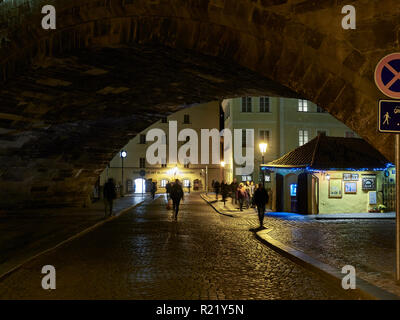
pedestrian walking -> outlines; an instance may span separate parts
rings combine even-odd
[[[170,182],[169,181],[166,185],[166,190],[167,198],[167,202],[170,198],[170,196],[171,188],[172,186]]]
[[[238,199],[240,207],[240,211],[243,211],[243,205],[246,198],[246,192],[243,183],[240,183],[238,189],[237,194],[238,192]]]
[[[191,185],[190,180],[187,187],[188,189],[188,193],[190,194]]]
[[[248,181],[246,181],[246,185],[245,183],[244,187],[246,194],[245,202],[246,204],[246,208],[249,209],[250,205],[250,186]]]
[[[255,188],[256,189],[253,181],[251,181],[250,184],[249,188],[250,202],[252,208],[256,207],[255,206],[254,199]]]
[[[257,207],[260,226],[260,228],[263,228],[263,223],[265,212],[266,205],[269,201],[269,197],[267,192],[261,183],[256,190],[254,196],[255,203]]]
[[[221,185],[221,190],[222,200],[224,204],[225,207],[225,205],[226,199],[228,195],[229,191],[229,186],[223,181],[225,180],[222,180]]]
[[[152,182],[151,191],[153,201],[155,198],[155,194],[157,190],[157,186],[156,182]]]
[[[237,200],[238,200],[237,196],[237,192],[238,186],[237,180],[238,179],[234,178],[230,186],[231,186],[231,192],[232,204],[237,204]]]
[[[110,216],[112,216],[113,210],[113,202],[117,195],[116,190],[116,186],[113,179],[109,178],[107,182],[105,183],[103,192],[105,207],[105,217]]]
[[[175,220],[177,221],[178,214],[179,210],[180,201],[183,200],[184,200],[184,193],[181,185],[178,179],[176,179],[175,182],[171,188],[171,191],[170,196],[173,202],[174,216]]]
[[[220,183],[217,181],[215,181],[214,184],[214,189],[216,196],[216,200],[218,200],[218,196],[220,192]]]

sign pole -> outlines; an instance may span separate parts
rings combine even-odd
[[[400,134],[396,134],[395,149],[395,155],[396,175],[396,280],[400,282]]]

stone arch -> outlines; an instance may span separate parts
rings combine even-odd
[[[56,205],[82,202],[95,177],[116,150],[126,142],[128,138],[116,133],[112,126],[118,125],[121,131],[133,135],[138,132],[129,128],[135,123],[150,124],[156,112],[171,112],[192,103],[244,94],[266,94],[305,98],[318,104],[358,133],[388,157],[393,158],[390,135],[380,135],[376,130],[376,102],[380,95],[373,83],[373,69],[380,58],[398,45],[399,18],[393,13],[400,5],[390,0],[359,1],[357,31],[346,31],[341,28],[340,4],[333,2],[274,0],[245,1],[203,0],[87,0],[78,2],[63,0],[54,1],[57,12],[57,31],[45,31],[40,28],[40,8],[44,1],[21,1],[0,3],[4,13],[0,20],[0,78],[4,83],[1,91],[0,110],[7,123],[5,139],[15,143],[4,143],[1,162],[14,161],[14,170],[3,169],[0,175],[2,181],[19,180],[12,189],[11,198],[19,199],[15,203],[41,201],[50,195]],[[161,63],[156,64],[160,71],[170,72],[163,62],[176,62],[184,77],[194,76],[203,82],[204,90],[195,94],[175,89],[170,91],[181,96],[172,99],[165,96],[136,111],[113,105],[115,99],[122,106],[135,97],[134,88],[120,82],[105,86],[111,70],[91,69],[92,60],[96,57],[113,67],[117,62],[107,61],[107,57],[126,57],[131,54],[136,66],[147,53]],[[88,107],[79,112],[66,111],[68,105],[73,105],[82,88],[70,86],[74,83],[96,87],[99,81],[104,85],[99,94],[114,96],[101,104],[103,109],[93,107],[99,101],[87,92],[81,95],[82,100],[88,99]],[[78,136],[91,147],[80,154],[73,148]],[[32,174],[26,160],[19,152],[30,158],[38,154],[41,160],[33,165],[36,171]],[[116,136],[100,143],[93,136],[93,132],[103,132]],[[61,160],[59,152],[46,152],[56,142],[66,148]],[[81,78],[81,73],[88,73],[101,79],[87,83]],[[65,186],[73,186],[70,198],[65,195]],[[98,145],[108,142],[113,144],[107,151]],[[45,166],[57,163],[51,173],[47,172]],[[40,183],[41,179],[50,180],[52,184]],[[56,136],[56,140],[48,138],[49,134]],[[149,117],[143,116],[148,111]]]

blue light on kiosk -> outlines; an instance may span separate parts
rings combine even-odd
[[[290,196],[294,197],[295,195],[296,197],[297,191],[297,184],[291,184],[290,187]]]

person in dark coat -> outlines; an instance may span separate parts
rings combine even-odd
[[[218,196],[220,192],[220,183],[217,181],[215,181],[214,184],[214,190],[216,195],[216,199],[218,200]]]
[[[266,204],[268,203],[269,199],[268,193],[267,192],[264,187],[260,184],[257,188],[254,194],[254,200],[257,207],[260,226],[260,228],[263,228],[263,223],[265,211]]]
[[[237,196],[237,192],[238,186],[237,179],[235,178],[234,177],[233,181],[230,186],[231,187],[231,191],[232,203],[237,204],[237,200],[238,200]]]
[[[225,183],[224,180],[222,180],[221,185],[221,190],[222,200],[224,203],[224,207],[225,205],[226,199],[228,196],[229,192],[229,188],[228,184]]]
[[[105,183],[103,193],[104,197],[105,209],[105,217],[110,216],[112,216],[113,208],[113,202],[116,197],[116,187],[114,182],[112,178],[109,178],[107,182]]]
[[[243,205],[245,200],[247,196],[247,194],[243,184],[244,183],[240,183],[237,191],[237,195],[240,207],[240,211],[243,211]]]
[[[155,198],[155,194],[157,190],[157,187],[156,182],[152,182],[151,192],[153,200]]]
[[[178,179],[176,179],[176,180],[172,187],[171,188],[170,196],[173,202],[173,208],[175,213],[174,216],[175,220],[177,220],[177,218],[179,210],[180,201],[183,200],[184,200],[184,194],[183,189]]]
[[[167,202],[170,198],[170,196],[171,188],[172,186],[170,182],[169,181],[166,185],[166,190],[167,198]]]

